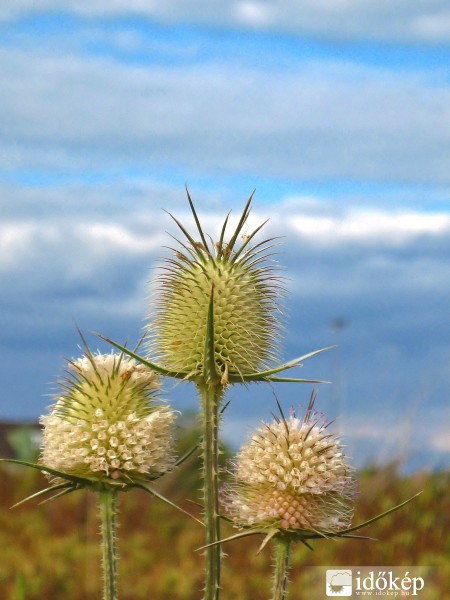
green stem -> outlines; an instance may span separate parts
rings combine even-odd
[[[274,541],[274,578],[273,595],[272,600],[286,600],[287,596],[288,578],[289,565],[290,561],[291,541],[289,538],[282,536],[277,536]]]
[[[103,575],[104,588],[103,595],[103,600],[118,600],[117,579],[117,545],[116,532],[117,524],[116,520],[117,510],[117,490],[106,488],[99,492],[99,501],[101,522]]]
[[[198,385],[202,404],[203,432],[204,440],[203,444],[204,492],[204,515],[206,531],[206,544],[216,544],[205,549],[205,577],[204,600],[218,600],[220,589],[221,555],[220,545],[216,543],[220,540],[219,494],[218,441],[219,417],[219,406],[223,391],[219,386],[206,385]]]

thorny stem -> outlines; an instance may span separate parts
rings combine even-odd
[[[221,559],[221,548],[217,543],[220,539],[219,494],[218,441],[219,417],[219,407],[223,391],[221,387],[205,383],[198,386],[202,404],[203,432],[204,502],[204,515],[206,531],[206,544],[215,544],[205,549],[205,579],[204,600],[218,600],[220,589]]]
[[[104,585],[103,592],[103,600],[118,600],[117,579],[117,548],[116,529],[117,525],[116,521],[117,509],[117,490],[105,488],[99,492],[99,502],[101,523],[103,578]]]
[[[282,536],[277,536],[274,540],[274,580],[272,600],[287,600],[288,575],[292,542],[289,538]]]

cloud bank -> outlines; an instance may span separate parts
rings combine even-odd
[[[347,0],[343,2],[318,2],[310,0],[233,0],[229,2],[196,0],[173,0],[163,3],[146,0],[76,0],[67,0],[64,4],[64,11],[70,11],[82,17],[93,18],[144,17],[168,24],[184,23],[211,27],[252,29],[315,37],[344,42],[348,40],[373,40],[385,42],[448,44],[450,40],[450,10],[445,0],[398,1],[394,4],[388,0]],[[56,0],[41,0],[38,6],[31,0],[3,0],[0,17],[6,20],[31,14],[61,11],[61,3]]]
[[[288,71],[258,69],[219,61],[213,64],[175,65],[167,69],[157,65],[135,66],[104,58],[24,52],[4,48],[0,53],[0,77],[5,84],[0,100],[0,112],[3,116],[0,150],[0,168],[10,173],[22,169],[50,169],[68,172],[179,166],[192,173],[221,171],[298,179],[355,179],[372,181],[449,184],[450,138],[450,88],[448,83],[420,72],[401,74],[381,68],[349,66],[334,60],[300,63]]]

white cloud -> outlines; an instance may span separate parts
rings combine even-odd
[[[162,209],[170,205],[175,216],[195,232],[195,225],[182,191],[143,181],[140,186],[135,182],[121,183],[115,187],[94,184],[81,186],[63,185],[47,189],[39,187],[2,186],[1,191],[5,217],[0,225],[0,247],[3,270],[15,269],[21,264],[32,263],[41,252],[47,252],[58,260],[65,254],[68,261],[79,262],[80,252],[92,259],[80,261],[96,268],[92,258],[107,260],[108,255],[114,258],[121,256],[131,260],[153,256],[161,246],[176,244],[166,235],[165,230],[182,237],[176,225]],[[289,197],[270,207],[255,201],[246,229],[250,232],[268,218],[264,231],[268,237],[280,236],[289,241],[289,247],[309,249],[312,253],[325,251],[332,253],[358,247],[365,254],[355,255],[355,266],[359,257],[370,258],[372,266],[381,269],[396,268],[396,261],[404,256],[395,254],[398,249],[408,249],[407,259],[414,257],[417,246],[423,250],[416,255],[423,263],[439,256],[438,247],[450,238],[450,215],[446,212],[428,212],[421,210],[376,209],[338,206],[313,198]],[[223,200],[217,193],[208,198],[205,194],[197,194],[195,199],[205,231],[213,236],[218,236],[226,211],[222,206]],[[243,202],[236,203],[230,216],[227,231],[229,235],[237,223]],[[78,253],[70,254],[75,247]]]
[[[147,17],[165,23],[185,23],[233,28],[240,27],[258,28],[270,31],[283,32],[341,41],[356,40],[372,40],[438,44],[450,42],[450,30],[447,25],[450,19],[450,10],[445,0],[401,0],[394,3],[388,0],[292,0],[232,0],[225,2],[218,0],[172,0],[164,3],[146,0],[65,0],[64,9],[86,17],[96,18],[134,16]],[[11,19],[30,14],[61,10],[61,3],[57,0],[40,0],[38,7],[33,0],[3,0],[0,14],[0,18]]]
[[[266,2],[257,2],[249,0],[236,3],[235,10],[235,17],[238,24],[240,23],[245,26],[249,26],[258,28],[261,27],[270,27],[273,21],[273,11],[271,6]]]
[[[0,253],[2,257],[2,261],[0,264],[0,269],[11,268],[19,255],[25,256],[28,248],[32,242],[32,238],[35,228],[32,223],[27,223],[21,222],[13,223],[3,222],[0,226]]]
[[[14,216],[12,209],[0,225],[1,270],[4,278],[15,282],[9,291],[34,289],[33,295],[64,289],[77,302],[77,290],[85,290],[87,296],[109,294],[121,277],[133,278],[134,294],[140,293],[143,282],[149,278],[149,268],[157,256],[162,256],[168,252],[159,248],[177,245],[164,231],[183,237],[171,219],[161,211],[161,205],[174,207],[172,211],[195,234],[195,226],[185,204],[178,204],[182,195],[167,189],[160,205],[155,205],[154,195],[160,197],[156,187],[142,187],[138,202],[128,199],[126,204],[120,199],[128,195],[124,187],[112,195],[108,189],[101,188],[94,193],[95,186],[74,192],[71,186],[54,189],[46,200],[41,189],[34,198],[29,191],[25,195],[6,187],[2,193],[6,206],[12,206],[15,199],[19,216],[24,209],[24,217]],[[270,217],[264,231],[265,237],[284,236],[280,250],[291,270],[302,273],[288,282],[291,291],[308,299],[320,296],[324,288],[337,299],[361,298],[369,293],[376,303],[382,285],[385,293],[402,297],[406,290],[430,294],[435,298],[446,291],[450,274],[450,263],[447,258],[450,229],[450,216],[444,213],[408,212],[333,208],[316,200],[306,205],[290,198],[273,210],[256,203],[248,224],[249,232]],[[215,238],[219,233],[225,210],[216,202],[211,206],[204,200],[198,203],[204,230]],[[229,222],[228,235],[232,231],[240,214],[239,209],[232,212]],[[85,198],[87,202],[79,204],[77,195]],[[428,317],[424,314],[420,320],[424,325]],[[311,261],[317,266],[313,269],[307,268]]]
[[[423,73],[398,74],[385,69],[353,66],[332,60],[300,63],[289,71],[263,70],[222,62],[166,67],[154,66],[138,67],[98,58],[4,50],[0,52],[0,76],[4,84],[0,107],[2,133],[0,166],[5,169],[58,168],[68,170],[178,165],[193,172],[213,172],[248,173],[295,178],[335,178],[450,183],[450,86]]]
[[[37,286],[41,290],[47,289],[51,292],[52,287],[71,286],[75,295],[77,284],[82,288],[83,282],[100,283],[111,276],[115,265],[128,265],[136,261],[151,261],[154,254],[167,240],[167,236],[157,228],[156,219],[145,232],[142,227],[143,223],[149,225],[148,217],[144,217],[139,227],[132,219],[126,225],[107,218],[100,222],[89,219],[89,215],[83,214],[77,218],[36,219],[25,222],[6,221],[0,224],[0,249],[2,256],[0,270],[4,276],[8,275],[19,278],[15,287]]]
[[[432,436],[431,441],[431,445],[434,450],[445,453],[450,453],[450,440],[448,428],[444,430],[439,431]]]
[[[289,221],[289,226],[311,243],[318,244],[335,245],[345,242],[358,241],[363,244],[383,241],[387,244],[397,246],[417,237],[450,234],[450,217],[448,213],[398,212],[375,210],[350,210],[341,215],[333,216],[301,215],[292,217]]]
[[[120,224],[99,222],[95,223],[84,224],[79,227],[80,238],[80,243],[87,243],[97,246],[97,252],[100,248],[102,254],[106,254],[110,252],[126,252],[130,254],[147,254],[154,251],[162,245],[166,236],[160,233],[154,232],[144,234],[132,231],[126,227]]]

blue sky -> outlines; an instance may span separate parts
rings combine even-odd
[[[311,360],[302,373],[336,382],[320,390],[321,408],[339,418],[355,462],[399,457],[412,467],[441,465],[448,462],[450,291],[450,13],[446,2],[350,0],[346,2],[178,1],[163,3],[92,0],[62,3],[54,1],[4,0],[0,11],[0,238],[2,394],[0,398],[0,419],[35,418],[45,410],[54,381],[63,367],[63,358],[78,354],[74,320],[86,331],[98,330],[117,339],[138,339],[146,315],[149,282],[174,229],[162,208],[189,220],[184,191],[186,182],[212,235],[230,208],[235,216],[255,187],[253,226],[270,217],[266,234],[284,236],[279,258],[288,278],[285,357],[338,342],[339,349]],[[273,409],[273,392],[260,386],[248,391],[230,390],[233,400],[223,425],[225,437],[236,444]],[[285,407],[306,402],[310,388],[287,387],[275,391]],[[187,386],[169,392],[181,408],[196,405]],[[331,325],[340,318],[346,325],[338,332]]]

